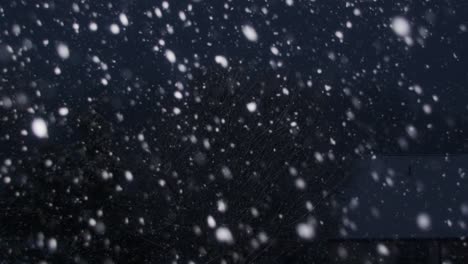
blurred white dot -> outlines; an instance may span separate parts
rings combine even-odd
[[[31,126],[33,134],[39,138],[47,138],[48,136],[48,130],[46,122],[41,118],[35,118],[32,123],[32,125]]]
[[[417,215],[416,221],[417,225],[421,230],[426,231],[430,229],[431,227],[431,220],[430,216],[426,213],[421,213]]]
[[[56,251],[58,244],[56,239],[54,238],[50,238],[47,242],[48,249],[52,252]]]
[[[398,16],[394,18],[393,17],[391,26],[393,30],[397,35],[401,37],[405,37],[409,35],[411,32],[411,28],[409,23],[407,19],[403,17],[399,16]]]
[[[423,106],[423,110],[425,114],[430,114],[432,113],[432,109],[431,105],[427,104],[424,104]]]
[[[120,27],[116,24],[111,24],[109,30],[110,28],[110,32],[115,35],[119,34],[120,32]]]
[[[234,240],[231,231],[226,227],[218,227],[215,233],[216,238],[219,242],[224,243],[230,244],[233,243]]]
[[[335,34],[335,36],[341,40],[344,38],[344,34],[340,31],[336,31]]]
[[[76,31],[74,32],[79,33],[79,24],[77,23],[73,23],[72,28]]]
[[[88,221],[89,226],[94,227],[95,227],[97,223],[95,219],[94,218],[90,218]]]
[[[300,223],[296,226],[296,230],[299,237],[303,239],[308,240],[313,239],[315,236],[315,228],[312,223],[308,222],[306,223]]]
[[[60,75],[61,74],[61,70],[58,66],[54,68],[54,72],[56,75]]]
[[[170,63],[175,63],[176,61],[176,56],[174,52],[168,49],[168,50],[165,51],[165,56]]]
[[[390,251],[386,245],[379,243],[377,246],[377,250],[378,254],[380,254],[382,256],[388,256],[390,255]]]
[[[181,20],[182,21],[186,21],[187,18],[185,13],[183,11],[179,11],[179,17]]]
[[[94,32],[98,30],[98,25],[94,22],[90,22],[89,26],[88,26],[91,32],[92,31]]]
[[[216,55],[218,56],[215,56],[215,62],[225,68],[229,67],[228,66],[228,59],[227,61],[226,57],[220,55]]]
[[[353,14],[356,16],[360,16],[361,14],[361,13],[360,9],[356,8],[353,10]]]
[[[66,107],[61,107],[60,109],[59,107],[58,113],[59,111],[59,115],[64,116],[68,115],[69,113],[69,109]]]
[[[279,49],[277,47],[273,46],[270,48],[270,50],[274,55],[278,55],[279,53]]]
[[[252,42],[256,42],[258,40],[258,36],[256,31],[252,26],[248,25],[243,25],[242,27],[242,31],[244,35],[247,39],[248,40]]]
[[[69,58],[70,56],[70,51],[67,45],[63,43],[59,43],[57,46],[57,52],[60,58],[64,59],[64,60]]]
[[[176,116],[177,115],[181,114],[181,109],[176,107],[173,108],[173,112]]]
[[[299,178],[297,180],[296,178],[295,184],[298,189],[303,190],[306,188],[306,182],[303,180],[305,179]]]
[[[222,200],[218,200],[217,203],[217,207],[218,211],[223,213],[226,212],[227,208],[226,202]]]
[[[127,170],[127,172],[126,170],[124,174],[126,179],[126,180],[130,182],[134,180],[132,179],[134,178],[132,172]]]
[[[257,104],[254,102],[248,102],[246,106],[249,112],[251,112],[251,113],[256,111],[257,107]]]
[[[412,125],[409,125],[406,127],[406,131],[409,137],[413,139],[416,139],[418,135],[417,129]]]
[[[179,91],[175,91],[174,93],[174,97],[177,99],[179,99],[179,100],[183,98],[183,94]]]
[[[123,26],[127,26],[129,25],[129,21],[127,16],[123,13],[122,12],[119,16],[119,19],[121,23]]]
[[[216,222],[214,218],[210,215],[207,218],[207,223],[210,228],[215,228],[216,226]]]

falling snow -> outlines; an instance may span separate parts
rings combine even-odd
[[[225,68],[229,67],[228,66],[228,59],[227,61],[226,57],[220,55],[216,55],[218,56],[215,56],[215,62]]]
[[[217,240],[222,243],[226,243],[229,244],[234,242],[234,239],[232,234],[230,230],[226,227],[220,227],[216,229],[215,235]]]
[[[120,32],[120,27],[116,24],[111,24],[109,28],[111,33],[115,35],[119,34]]]
[[[248,102],[246,106],[248,111],[252,113],[256,111],[257,109],[257,104],[254,102]]]
[[[256,42],[258,40],[258,36],[256,31],[252,26],[248,25],[243,25],[242,28],[242,32],[247,40],[248,40],[252,42]]]
[[[394,32],[399,36],[403,37],[408,36],[411,32],[411,27],[407,19],[403,17],[396,17],[392,19],[392,23],[391,26]]]
[[[129,21],[127,17],[124,13],[122,13],[119,15],[119,19],[121,23],[123,26],[127,26],[129,25]]]
[[[398,263],[403,259],[422,262],[458,263],[468,251],[465,239],[468,228],[468,195],[465,189],[468,179],[468,98],[467,87],[468,5],[443,0],[413,1],[295,1],[186,1],[28,1],[6,0],[0,3],[1,26],[0,57],[0,142],[1,260],[6,263]]]
[[[313,239],[315,236],[315,227],[310,223],[300,223],[296,226],[296,230],[299,237],[303,239],[308,240]]]
[[[420,230],[425,231],[429,230],[431,227],[431,220],[430,216],[426,213],[420,213],[419,215],[418,213],[416,220],[417,226],[418,226]]]
[[[165,52],[165,56],[167,60],[171,63],[175,63],[176,61],[176,57],[174,52],[170,50],[166,50]]]
[[[64,59],[64,60],[69,58],[70,56],[70,51],[67,45],[63,43],[61,43],[57,45],[57,52],[60,57],[60,58]]]
[[[48,136],[48,128],[46,122],[41,118],[35,118],[32,123],[31,126],[32,131],[35,136],[39,138],[47,138]]]

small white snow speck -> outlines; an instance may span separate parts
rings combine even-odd
[[[296,188],[298,188],[300,190],[304,190],[306,187],[306,181],[305,183],[304,179],[301,178],[297,178],[295,181]]]
[[[219,242],[224,243],[230,244],[234,242],[234,240],[231,231],[226,227],[219,227],[218,229],[217,227],[215,234],[216,238]]]
[[[318,152],[316,152],[315,151],[314,156],[317,162],[322,163],[324,160],[324,158],[322,154]]]
[[[340,31],[336,31],[335,34],[335,36],[341,40],[344,38],[344,34]]]
[[[74,32],[79,33],[79,27],[80,27],[78,23],[73,23],[72,28],[76,31]]]
[[[250,102],[246,104],[246,106],[249,112],[253,113],[254,112],[257,110],[257,104],[254,102]]]
[[[216,57],[215,55],[215,62],[225,68],[229,67],[228,66],[228,61],[225,57],[221,55],[217,55]]]
[[[94,32],[98,30],[98,25],[94,22],[90,22],[89,26],[88,26],[90,31],[93,31]]]
[[[418,133],[416,128],[412,125],[409,125],[406,127],[406,131],[409,137],[413,139],[416,139],[418,137]]]
[[[315,236],[315,228],[312,223],[306,222],[308,223],[300,223],[296,226],[296,230],[299,237],[306,240],[310,240],[314,238]]]
[[[154,10],[155,15],[159,18],[161,18],[163,15],[161,9],[156,7]]]
[[[248,25],[243,25],[242,27],[242,31],[244,35],[247,39],[248,40],[252,42],[256,42],[258,40],[258,36],[256,31],[252,26]]]
[[[123,26],[127,26],[129,25],[129,21],[127,16],[123,13],[122,12],[119,16],[119,19],[121,23]]]
[[[174,52],[168,49],[168,50],[165,51],[165,56],[170,63],[175,63],[176,61],[176,56]]]
[[[115,35],[119,34],[120,32],[120,27],[116,24],[111,24],[109,28],[111,33]]]
[[[294,177],[298,175],[298,170],[294,167],[289,167],[288,172],[289,170],[290,175]]]
[[[431,227],[431,220],[430,216],[426,213],[420,213],[419,215],[418,213],[416,220],[417,226],[418,226],[420,230],[425,231],[429,230]]]
[[[187,18],[185,13],[182,11],[179,12],[179,17],[181,20],[182,21],[186,21]]]
[[[425,114],[429,114],[428,115],[432,113],[432,109],[431,105],[427,104],[424,104],[423,106],[423,110]]]
[[[33,134],[39,138],[47,138],[48,136],[48,130],[46,122],[41,118],[35,118],[33,121],[31,126]]]
[[[56,239],[54,238],[50,238],[47,242],[47,246],[49,250],[49,251],[53,252],[57,250],[57,248],[58,244]]]
[[[174,93],[174,97],[179,100],[181,100],[183,98],[183,94],[179,91],[175,91]]]
[[[222,173],[225,179],[232,179],[233,175],[230,169],[228,168],[230,167],[224,166],[221,169],[221,173]]]
[[[21,33],[21,27],[19,25],[15,24],[12,26],[12,31],[15,36],[19,36]]]
[[[59,43],[57,46],[57,52],[60,58],[64,59],[64,60],[69,58],[70,56],[70,51],[67,45],[63,43]]]
[[[271,50],[272,54],[277,55],[279,54],[279,49],[277,47],[273,46],[270,48],[270,52]]]
[[[90,218],[88,221],[89,226],[94,227],[95,227],[97,223],[95,219],[94,218]]]
[[[382,256],[388,256],[390,255],[390,251],[386,245],[379,243],[377,246],[377,253]]]
[[[222,200],[218,200],[217,203],[217,209],[218,211],[223,213],[226,212],[227,208],[227,206],[226,202]]]
[[[125,174],[124,172],[126,180],[130,182],[133,181],[133,177],[134,178],[132,173],[131,172],[127,170],[126,172],[125,170]]]
[[[60,109],[59,107],[58,113],[59,111],[59,115],[64,116],[68,115],[69,113],[69,109],[66,107],[61,107]]]
[[[393,17],[391,26],[393,30],[397,35],[401,37],[405,37],[409,35],[411,32],[411,28],[409,23],[407,19],[403,17],[399,16],[398,16],[394,18]]]
[[[356,16],[360,16],[361,14],[361,13],[360,9],[356,8],[353,10],[353,14]]]
[[[216,226],[216,222],[214,218],[212,217],[214,216],[209,215],[207,218],[207,223],[210,228],[215,228]]]
[[[181,109],[176,107],[173,108],[173,112],[176,116],[177,115],[181,114]]]

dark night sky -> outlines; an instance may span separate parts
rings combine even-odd
[[[177,260],[181,263],[257,262],[264,256],[278,257],[275,261],[284,262],[297,251],[304,256],[299,262],[315,259],[326,245],[319,242],[335,236],[342,223],[340,212],[346,202],[337,194],[342,185],[349,183],[351,167],[358,161],[377,155],[430,155],[463,154],[468,147],[467,129],[468,5],[460,1],[202,1],[5,1],[0,4],[0,163],[0,195],[3,207],[1,236],[2,258],[27,263],[45,261],[52,263],[167,263]],[[399,35],[394,22],[402,18],[409,31]],[[42,138],[33,121],[45,124],[47,136]],[[225,241],[216,235],[227,228],[232,238]],[[217,220],[215,226],[206,223],[208,215]],[[226,211],[219,210],[220,200],[229,206]],[[244,33],[247,27],[255,30],[253,36]],[[317,252],[305,250],[312,242]],[[97,31],[89,29],[92,22],[97,24]]]

